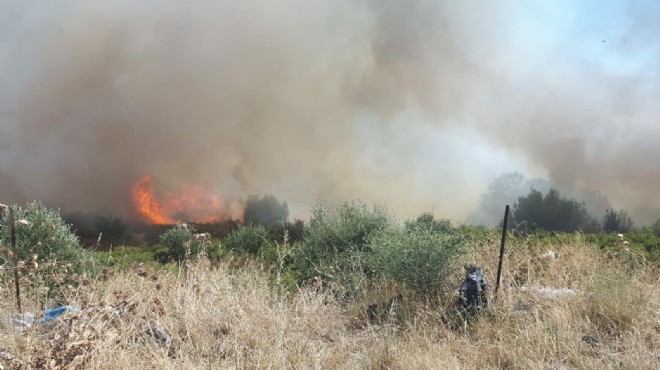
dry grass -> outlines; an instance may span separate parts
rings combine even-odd
[[[267,273],[252,265],[239,269],[222,266],[212,268],[204,261],[192,266],[187,276],[138,270],[119,273],[67,292],[66,303],[83,307],[77,314],[68,314],[54,326],[18,331],[4,320],[0,339],[1,355],[6,367],[186,369],[245,368],[301,368],[530,369],[653,369],[660,363],[660,305],[657,270],[625,256],[606,257],[587,247],[577,235],[555,245],[513,244],[504,266],[504,282],[497,301],[487,311],[467,322],[449,308],[455,296],[453,291],[413,303],[401,302],[392,309],[389,322],[368,324],[366,308],[376,297],[344,303],[309,286],[294,296],[278,294]],[[497,240],[476,248],[469,260],[483,267],[493,286],[496,267]],[[523,287],[569,288],[577,292],[574,296],[542,299]],[[0,307],[2,317],[9,317],[15,308],[10,289],[5,289]],[[26,309],[38,312],[39,290],[26,294]],[[458,270],[451,278],[455,289],[460,283],[463,275]],[[555,260],[541,257],[549,248],[559,254]]]

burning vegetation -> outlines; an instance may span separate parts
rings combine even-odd
[[[182,184],[176,192],[166,192],[160,199],[156,194],[154,177],[150,175],[145,175],[132,184],[131,193],[133,208],[143,221],[152,224],[170,224],[181,222],[214,223],[230,219],[242,219],[242,212],[233,211],[230,202],[218,195],[212,194],[211,189],[203,185],[191,184]]]

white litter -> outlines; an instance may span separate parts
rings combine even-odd
[[[539,288],[533,287],[529,288],[524,286],[519,289],[522,291],[528,291],[540,297],[545,298],[559,298],[564,297],[575,296],[576,292],[568,288],[564,288],[556,289],[545,287]]]

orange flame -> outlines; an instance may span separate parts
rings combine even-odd
[[[132,185],[132,199],[138,214],[151,223],[158,224],[163,224],[172,223],[172,220],[163,214],[163,208],[159,201],[156,198],[154,194],[153,178],[146,174]]]
[[[178,193],[172,192],[165,194],[163,202],[156,198],[154,191],[154,181],[152,176],[146,174],[132,185],[132,198],[134,206],[138,214],[143,217],[145,221],[156,224],[163,224],[174,223],[178,221],[206,223],[218,222],[223,219],[230,218],[231,214],[229,203],[219,195],[212,195],[207,186],[185,184],[181,185]]]

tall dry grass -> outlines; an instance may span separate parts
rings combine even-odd
[[[458,270],[449,279],[448,289],[432,297],[419,297],[412,303],[405,294],[389,307],[380,322],[370,322],[367,317],[367,307],[385,300],[398,289],[389,285],[376,288],[373,295],[349,301],[342,301],[314,286],[305,287],[297,294],[280,293],[269,274],[254,263],[237,268],[226,263],[215,267],[203,260],[193,265],[186,275],[147,271],[144,267],[104,275],[89,284],[67,290],[62,302],[82,307],[79,312],[66,315],[54,325],[19,331],[3,319],[0,339],[0,356],[6,367],[119,369],[313,368],[422,369],[654,369],[660,362],[660,303],[657,269],[622,250],[620,255],[602,255],[576,235],[551,244],[529,240],[511,242],[503,268],[503,284],[496,302],[492,302],[487,311],[468,319],[452,308],[463,276]],[[492,286],[495,277],[498,240],[492,240],[475,247],[466,261],[482,266]],[[539,297],[532,288],[571,288],[576,295],[556,298]],[[25,297],[26,309],[38,312],[43,302],[43,292],[33,288]],[[0,312],[4,319],[15,312],[10,290],[5,287]],[[558,254],[557,258],[543,256],[549,249]]]

